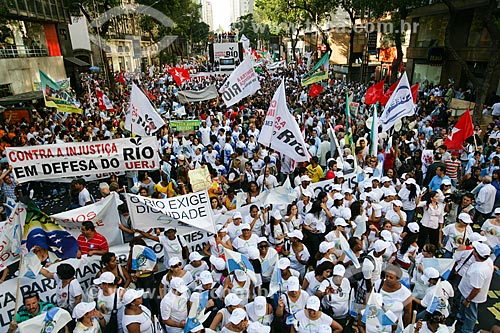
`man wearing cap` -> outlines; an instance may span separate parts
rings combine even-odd
[[[16,331],[18,324],[42,314],[55,307],[55,305],[49,302],[41,302],[38,293],[34,292],[29,292],[31,293],[23,294],[23,304],[18,310],[14,321],[9,325],[8,333],[12,333]]]
[[[160,312],[161,318],[166,327],[166,333],[183,333],[185,324],[188,316],[188,300],[189,298],[187,293],[188,289],[182,278],[174,277],[170,282],[170,289],[169,291],[162,300],[160,304]]]
[[[227,233],[229,236],[234,247],[234,240],[242,234],[242,214],[238,211],[233,214],[232,218],[229,218],[225,224],[225,226],[227,229]]]
[[[493,261],[490,259],[491,251],[488,245],[475,241],[473,244],[473,255],[476,261],[469,268],[461,280],[458,288],[462,296],[461,300],[459,317],[463,322],[462,329],[462,333],[473,333],[478,314],[478,305],[487,301],[488,293],[493,275],[494,271]]]
[[[308,190],[312,190],[311,185],[310,187],[311,182],[311,178],[308,175],[304,175],[300,177],[300,185],[294,188],[293,192],[294,196],[299,200],[302,200],[302,195],[303,191]]]
[[[363,279],[360,282],[358,290],[362,289],[366,292],[370,292],[375,282],[379,280],[380,278],[383,266],[383,256],[390,244],[385,241],[381,240],[377,240],[374,245],[373,249],[365,258],[361,264],[362,266]]]
[[[245,310],[241,308],[237,308],[232,312],[228,322],[221,330],[220,332],[223,333],[236,333],[243,332],[247,329],[248,325],[248,320],[247,315]]]
[[[330,328],[332,333],[338,333],[342,332],[343,328],[342,326],[320,310],[321,303],[320,299],[316,296],[312,296],[308,298],[304,311],[302,310],[296,313],[295,317],[297,321],[297,325],[291,326],[291,333],[302,332],[312,332],[317,333],[322,332],[326,328]]]
[[[259,237],[251,232],[251,225],[244,223],[246,224],[242,224],[241,229],[242,234],[234,239],[232,243],[234,248],[239,252],[245,255],[248,255],[248,251],[250,247],[257,247],[257,242],[258,244]]]
[[[191,254],[190,252],[189,259],[190,263],[185,266],[183,270],[190,272],[194,280],[198,279],[199,275],[201,272],[209,269],[208,265],[204,260],[203,262],[203,257],[200,253],[196,252],[192,252]]]
[[[136,229],[135,231],[140,233],[144,237],[155,241],[160,243],[163,247],[164,253],[164,262],[165,266],[169,267],[168,265],[169,259],[175,257],[183,259],[183,265],[184,265],[189,256],[189,250],[186,243],[185,239],[177,234],[176,228],[172,227],[167,227],[163,234],[158,236]]]

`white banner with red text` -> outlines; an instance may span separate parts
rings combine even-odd
[[[83,222],[88,221],[93,222],[97,232],[104,236],[110,246],[123,244],[123,237],[118,225],[120,220],[119,213],[117,209],[118,206],[123,203],[116,192],[111,192],[109,196],[93,204],[56,214],[51,216],[58,224],[64,228],[76,238],[81,234],[80,230]]]
[[[140,170],[153,170],[159,168],[158,142],[155,137],[135,137],[129,138],[101,141],[19,147],[10,147],[6,149],[8,160],[17,181],[21,183],[34,180],[56,179],[64,177],[98,174],[121,171]]]

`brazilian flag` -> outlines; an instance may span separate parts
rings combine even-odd
[[[301,84],[302,86],[306,86],[328,78],[330,52],[327,52],[313,68],[307,73],[302,77]]]

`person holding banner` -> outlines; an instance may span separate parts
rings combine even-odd
[[[23,299],[23,304],[18,310],[16,314],[15,318],[10,324],[8,329],[8,333],[15,333],[18,324],[33,318],[54,308],[55,308],[55,305],[49,302],[41,302],[38,292],[30,292],[22,295]]]

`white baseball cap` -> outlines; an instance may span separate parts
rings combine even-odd
[[[292,232],[288,233],[288,237],[290,238],[294,237],[292,238],[296,238],[300,240],[302,240],[303,239],[303,235],[302,231],[298,230],[293,230]]]
[[[495,215],[500,214],[500,207],[499,207],[495,209],[494,212]]]
[[[392,204],[396,206],[401,207],[403,206],[402,202],[399,200],[394,200],[393,199]]]
[[[241,225],[241,230],[251,230],[251,228],[250,224],[246,223],[245,223]]]
[[[302,182],[307,181],[305,182],[310,182],[312,180],[308,175],[304,175],[300,177],[300,181]]]
[[[386,182],[390,182],[391,180],[389,177],[385,176],[383,176],[381,180],[382,183]]]
[[[238,269],[234,271],[234,274],[237,280],[241,282],[244,281],[246,281],[247,277],[247,274],[242,270]]]
[[[416,180],[413,178],[409,178],[403,182],[406,184],[411,184],[416,185]]]
[[[434,279],[439,278],[440,275],[438,270],[435,268],[432,267],[428,267],[424,269],[423,274],[421,277],[421,278],[424,283],[428,283],[429,279]]]
[[[296,291],[300,290],[300,285],[298,277],[292,276],[287,280],[287,290],[290,291]]]
[[[177,257],[172,257],[170,258],[169,259],[169,263],[168,261],[169,267],[170,267],[174,266],[180,263],[182,263],[181,259]]]
[[[291,264],[290,260],[287,258],[280,258],[278,262],[278,268],[281,270],[287,269]]]
[[[475,232],[474,232],[469,236],[469,240],[472,242],[486,242],[487,240],[487,238],[479,233]]]
[[[344,218],[340,218],[340,217],[335,219],[334,224],[336,226],[341,226],[345,227],[349,225],[345,220]]]
[[[236,306],[240,304],[242,300],[242,299],[237,296],[237,295],[233,293],[229,293],[224,299],[224,303],[226,307],[231,306]]]
[[[208,271],[203,271],[199,273],[199,278],[202,284],[210,284],[214,282],[213,279],[212,274]]]
[[[324,241],[320,243],[319,248],[319,252],[323,253],[323,254],[327,252],[331,249],[334,248],[334,243],[332,242]]]
[[[233,219],[235,219],[242,218],[242,214],[239,212],[235,212],[233,215]]]
[[[335,172],[336,179],[337,178],[344,178],[344,175],[342,171],[339,171]]]
[[[308,189],[306,189],[302,191],[302,196],[306,196],[310,198],[314,197],[313,193]]]
[[[458,217],[459,220],[467,224],[472,224],[473,222],[469,214],[467,213],[460,213]]]
[[[230,322],[236,325],[238,324],[245,319],[246,319],[247,315],[245,310],[241,308],[236,308],[232,313],[229,319]]]
[[[308,298],[306,305],[306,309],[311,309],[317,311],[319,310],[320,306],[320,301],[318,297],[316,296],[312,296]]]
[[[345,267],[341,264],[337,264],[333,269],[333,273],[331,273],[335,276],[344,276],[346,271]]]
[[[72,317],[76,319],[80,319],[81,318],[86,314],[96,309],[96,302],[92,301],[94,302],[81,302],[75,306],[72,312]]]
[[[335,193],[334,196],[334,200],[343,200],[344,198],[344,196],[340,193]]]
[[[283,218],[279,210],[274,210],[272,214],[272,217],[277,220],[279,220],[283,219]]]
[[[385,195],[388,196],[395,196],[397,195],[396,191],[392,188],[390,188],[386,190]]]
[[[215,268],[217,270],[221,271],[225,269],[226,267],[226,263],[223,258],[216,257],[212,255],[210,258],[210,262]]]
[[[114,283],[115,279],[115,275],[113,273],[109,272],[103,272],[100,277],[94,280],[94,284],[97,285],[101,284],[102,283],[106,283],[110,284]]]
[[[375,242],[374,247],[375,252],[379,253],[385,250],[386,250],[389,245],[389,243],[380,239]]]
[[[178,277],[174,277],[170,282],[170,287],[181,293],[183,293],[187,291],[188,289],[183,279]]]
[[[410,231],[410,232],[414,233],[418,233],[420,229],[419,224],[415,222],[412,222],[408,224],[408,228]]]
[[[266,237],[259,237],[258,240],[257,244],[259,244],[264,242],[268,243],[268,241]]]
[[[122,304],[127,305],[134,301],[136,299],[140,298],[144,295],[144,291],[142,290],[128,289],[123,296]]]
[[[442,185],[451,186],[452,184],[450,179],[443,179],[442,181]]]
[[[270,333],[271,327],[269,326],[264,325],[259,322],[253,322],[251,323],[250,323],[247,329],[247,333]]]
[[[255,313],[258,317],[262,317],[266,315],[267,309],[267,305],[266,298],[263,296],[257,296],[254,301],[254,309]]]
[[[191,252],[189,256],[189,258],[190,262],[195,261],[199,261],[203,259],[203,255],[202,257],[198,252]]]
[[[393,242],[393,240],[392,233],[388,230],[382,230],[380,233],[380,237],[385,241],[389,242]]]
[[[478,243],[477,241],[472,243],[473,248],[475,249],[478,254],[482,257],[487,257],[491,255],[491,250],[489,246],[487,244],[479,242]]]

